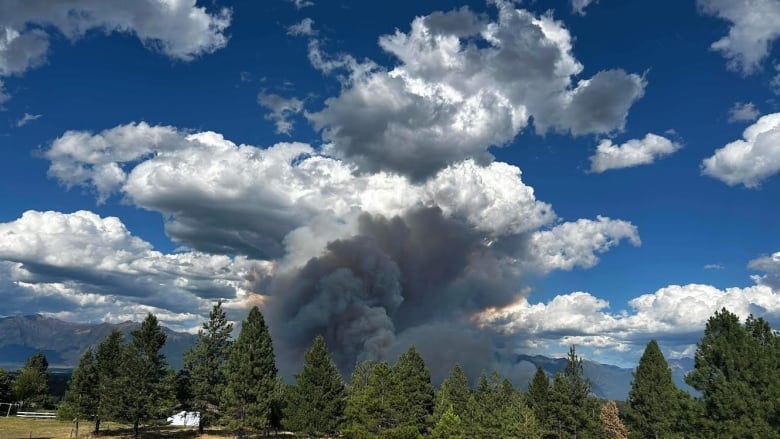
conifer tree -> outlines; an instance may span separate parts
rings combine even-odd
[[[200,412],[199,431],[202,435],[204,427],[213,424],[217,417],[219,402],[225,386],[225,377],[223,373],[223,369],[230,343],[230,337],[233,327],[232,323],[229,323],[221,306],[221,301],[213,306],[208,319],[199,331],[195,345],[184,354],[184,368],[187,372],[191,396],[190,405],[196,411]]]
[[[442,383],[436,395],[436,399],[434,413],[434,420],[438,421],[447,409],[452,405],[453,413],[463,420],[469,411],[469,401],[471,397],[468,380],[461,366],[456,363],[449,375]]]
[[[454,413],[453,407],[449,406],[444,412],[436,424],[431,433],[431,437],[434,439],[466,439],[463,423],[460,417]]]
[[[363,438],[369,435],[366,427],[368,416],[366,409],[366,398],[369,381],[372,371],[376,363],[371,360],[365,360],[358,363],[353,370],[349,383],[346,387],[347,399],[345,410],[345,421],[342,431],[343,435],[348,438]]]
[[[96,412],[94,434],[99,434],[101,420],[117,419],[121,410],[121,398],[123,390],[122,377],[125,371],[123,363],[125,358],[123,339],[123,334],[114,328],[109,334],[97,347],[95,353],[95,365],[98,385],[96,405]]]
[[[536,371],[528,387],[527,397],[530,406],[533,410],[540,424],[545,428],[550,427],[549,410],[550,386],[549,378],[541,365],[537,365]]]
[[[399,409],[404,424],[412,425],[416,427],[420,433],[424,433],[429,429],[434,408],[434,389],[431,379],[430,371],[418,351],[412,346],[403,354],[399,358],[393,370],[400,382],[402,395],[402,404]]]
[[[139,437],[141,424],[162,415],[170,406],[170,401],[174,400],[174,394],[173,379],[169,370],[167,361],[161,350],[165,343],[166,337],[158,323],[156,315],[149,313],[139,328],[131,332],[132,337],[128,346],[124,351],[123,372],[120,379],[121,385],[121,409],[117,414],[119,419],[132,423],[135,438]]]
[[[610,400],[601,406],[600,415],[600,421],[605,435],[605,439],[628,439],[628,432],[625,426],[620,419],[617,405],[614,401]]]
[[[12,392],[12,381],[10,375],[6,370],[0,368],[0,402],[6,402],[10,403],[13,397]]]
[[[80,420],[93,419],[96,417],[98,405],[99,397],[97,393],[99,391],[98,380],[97,365],[91,347],[81,357],[77,368],[73,370],[68,389],[64,397],[64,401],[58,409],[58,417],[65,420],[75,419],[76,423],[76,431],[78,432]]]
[[[672,380],[672,375],[667,363],[656,341],[652,339],[648,344],[636,368],[628,398],[626,410],[626,420],[634,438],[657,438],[666,437],[676,432],[677,418],[679,407],[679,394]]]
[[[28,358],[24,366],[13,381],[12,386],[15,397],[23,406],[34,405],[43,406],[50,400],[49,393],[48,362],[43,352],[37,352]]]
[[[239,335],[230,348],[224,370],[226,381],[222,407],[228,419],[228,427],[237,431],[241,438],[247,428],[258,430],[265,430],[269,427],[272,400],[276,384],[277,371],[271,337],[263,316],[257,307],[253,307],[242,325]]]
[[[401,413],[400,409],[403,397],[399,380],[388,363],[384,361],[375,365],[372,371],[366,391],[365,407],[367,416],[365,424],[369,432],[376,434],[397,428],[401,423]]]
[[[590,394],[591,386],[590,381],[584,377],[583,363],[581,358],[577,356],[573,345],[569,353],[565,370],[556,374],[550,394],[550,424],[553,432],[564,438],[599,438],[601,434],[600,427],[598,423],[598,405],[596,399]]]
[[[341,377],[329,354],[323,336],[317,336],[311,348],[306,352],[302,371],[295,376],[295,384],[287,388],[287,402],[284,414],[284,426],[292,431],[303,432],[311,437],[319,435],[333,435],[339,428],[343,420],[346,397],[344,385]]]

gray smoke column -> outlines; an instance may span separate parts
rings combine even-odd
[[[489,306],[504,306],[514,299],[519,288],[520,272],[517,261],[526,250],[526,240],[520,235],[495,242],[460,220],[445,217],[438,207],[412,209],[401,217],[361,216],[356,236],[329,243],[324,254],[310,260],[298,270],[278,275],[266,287],[271,296],[267,312],[283,369],[297,370],[304,352],[317,334],[323,335],[341,372],[348,376],[356,361],[367,358],[393,360],[401,350],[412,344],[417,346],[438,378],[452,367],[454,361],[467,362],[469,371],[477,371],[490,361],[491,349],[489,338],[484,334],[477,335],[468,318],[475,312]],[[454,356],[445,351],[459,349],[460,354]]]

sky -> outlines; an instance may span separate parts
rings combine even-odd
[[[323,334],[342,372],[362,358],[391,359],[414,344],[439,376],[458,360],[470,371],[493,368],[511,375],[516,354],[563,355],[573,344],[586,359],[631,367],[652,338],[669,358],[691,357],[708,317],[724,306],[744,318],[752,312],[780,328],[780,100],[780,0],[676,0],[629,2],[613,0],[459,1],[443,0],[376,2],[341,0],[149,0],[134,2],[91,0],[0,0],[0,315],[41,314],[70,321],[91,322],[139,320],[151,311],[170,328],[195,332],[219,299],[234,321],[242,320],[251,306],[259,306],[269,322],[280,368],[294,369],[316,334]]]

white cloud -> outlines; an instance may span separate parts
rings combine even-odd
[[[16,123],[16,127],[21,127],[27,124],[32,121],[33,121],[38,119],[43,116],[40,114],[36,114],[24,113],[23,117],[19,119]]]
[[[637,228],[629,222],[599,216],[596,220],[580,219],[574,222],[566,222],[558,225],[549,230],[544,230],[536,232],[532,235],[530,244],[533,249],[529,252],[532,257],[531,265],[541,272],[546,273],[553,270],[571,270],[576,266],[587,268],[595,266],[598,261],[597,253],[603,253],[619,244],[621,240],[626,239],[633,245],[638,247],[641,243]]]
[[[644,294],[629,301],[630,310],[618,312],[609,312],[609,303],[586,292],[575,292],[557,296],[547,303],[530,304],[524,297],[514,304],[501,309],[489,309],[473,317],[482,327],[496,330],[502,333],[537,339],[564,346],[575,342],[579,345],[609,349],[621,352],[629,350],[640,353],[649,339],[656,339],[668,347],[683,350],[699,340],[709,317],[724,307],[744,319],[750,314],[762,316],[772,322],[777,322],[780,317],[780,294],[768,286],[759,285],[743,288],[729,288],[722,290],[709,285],[690,284],[686,285],[670,285],[650,294]]]
[[[707,264],[702,267],[706,270],[721,270],[725,269],[725,266],[722,264],[718,263],[714,263],[712,264]]]
[[[577,14],[581,15],[585,15],[585,10],[590,4],[599,2],[596,0],[571,0],[572,11]]]
[[[353,58],[343,55],[330,60],[323,55],[316,40],[311,41],[309,55],[313,65],[326,73],[343,67],[349,71],[340,95],[326,100],[323,110],[306,115],[332,144],[330,152],[355,163],[364,171],[391,170],[422,180],[450,164],[469,158],[482,162],[492,160],[488,147],[507,145],[534,118],[535,130],[541,133],[553,130],[579,135],[622,130],[630,105],[643,94],[645,83],[642,77],[619,70],[600,71],[588,79],[573,80],[584,68],[572,55],[572,38],[568,30],[550,15],[536,16],[526,10],[516,10],[511,2],[497,1],[498,19],[490,22],[464,8],[446,13],[439,12],[413,20],[409,33],[400,32],[380,37],[379,46],[399,60],[398,66],[388,70],[371,63],[357,63]]]
[[[317,31],[313,29],[314,21],[308,17],[301,20],[300,22],[290,26],[287,29],[287,34],[295,36],[313,36],[317,34]]]
[[[773,43],[780,35],[780,0],[760,0],[744,1],[722,0],[697,0],[698,6],[704,13],[718,17],[730,23],[729,33],[711,45],[712,49],[721,52],[728,60],[728,67],[747,75],[755,72],[767,56]]]
[[[149,243],[132,235],[116,217],[102,218],[92,212],[82,211],[70,213],[27,211],[17,220],[0,224],[0,261],[7,280],[11,281],[20,289],[40,300],[61,302],[65,310],[95,306],[104,311],[128,310],[134,307],[153,307],[175,313],[201,312],[209,307],[210,301],[222,298],[230,300],[246,294],[245,289],[249,284],[246,278],[251,271],[265,269],[263,263],[250,261],[242,257],[232,257],[192,252],[165,254],[155,251]],[[27,299],[15,297],[4,288],[0,291],[10,295],[3,300],[23,301]]]
[[[275,122],[275,130],[277,134],[283,134],[290,135],[294,125],[290,120],[290,117],[303,111],[303,101],[296,98],[285,98],[276,94],[272,94],[261,91],[256,98],[259,105],[272,111],[264,117],[268,120]]]
[[[621,145],[614,145],[610,139],[604,139],[598,145],[595,154],[590,157],[591,165],[590,172],[600,173],[612,169],[618,169],[643,165],[651,164],[657,160],[672,154],[681,148],[680,144],[658,135],[649,133],[642,139],[632,139]]]
[[[736,102],[729,111],[729,122],[751,122],[756,120],[761,114],[752,102],[748,102],[744,103],[740,102]]]
[[[7,93],[4,87],[4,84],[2,80],[0,80],[0,110],[4,110],[3,104],[8,101],[10,97]]]
[[[714,155],[704,160],[701,165],[703,174],[716,178],[731,186],[741,184],[748,188],[757,188],[766,179],[780,171],[780,113],[773,113],[762,117],[744,130],[743,139],[734,141],[715,151]]]
[[[296,9],[300,10],[306,7],[313,6],[315,3],[311,1],[307,0],[288,0],[294,5]]]
[[[765,273],[761,275],[754,275],[753,278],[759,285],[766,285],[771,287],[776,290],[780,290],[780,252],[777,252],[772,255],[760,257],[750,261],[748,267],[755,270]]]
[[[224,8],[210,15],[205,8],[196,6],[196,0],[162,0],[111,2],[100,0],[72,0],[64,1],[32,0],[10,0],[0,2],[0,78],[24,73],[45,63],[49,52],[51,32],[56,31],[72,42],[78,40],[90,31],[97,30],[109,34],[115,32],[135,35],[146,47],[178,60],[189,61],[202,55],[211,53],[226,46],[228,39],[225,33],[231,22],[231,10]],[[9,97],[3,90],[0,80],[0,110]]]

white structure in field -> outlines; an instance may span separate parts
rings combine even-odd
[[[200,419],[200,412],[192,412],[182,411],[170,417],[167,418],[167,423],[170,425],[177,426],[194,427],[198,426]]]

